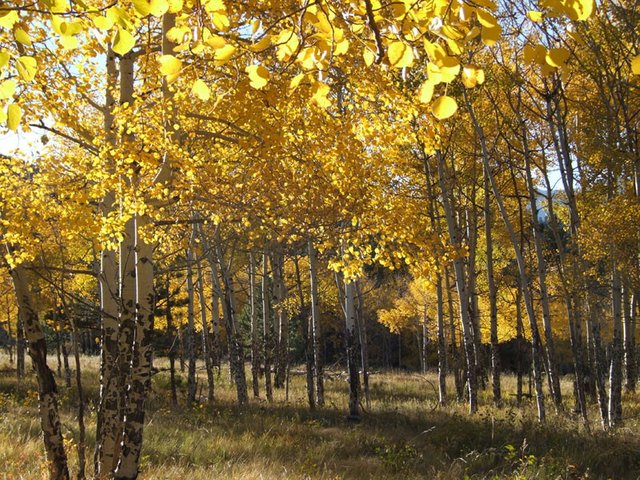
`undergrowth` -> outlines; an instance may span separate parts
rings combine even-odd
[[[571,400],[566,400],[565,411],[557,413],[550,411],[546,425],[537,423],[534,404],[526,399],[521,409],[515,406],[515,379],[505,376],[503,387],[506,399],[500,408],[491,405],[490,392],[482,393],[480,411],[473,416],[466,414],[466,405],[450,397],[448,406],[438,407],[434,374],[422,375],[399,372],[375,373],[371,375],[371,403],[359,423],[347,422],[347,383],[337,371],[326,381],[326,407],[312,411],[308,409],[303,376],[292,376],[288,402],[284,391],[276,390],[274,403],[252,398],[249,406],[239,410],[234,403],[234,391],[225,368],[216,377],[216,402],[212,405],[206,404],[206,378],[202,369],[199,383],[204,386],[199,402],[188,410],[184,405],[186,374],[180,373],[180,406],[171,407],[168,376],[163,358],[155,362],[161,371],[153,377],[153,389],[148,402],[142,460],[142,479],[275,479],[284,478],[307,479],[418,479],[477,479],[508,478],[513,479],[640,478],[640,396],[626,396],[624,405],[626,421],[612,433],[599,431],[595,407],[591,413],[592,432],[587,432],[572,411]],[[18,382],[6,356],[0,359],[0,479],[36,479],[47,478],[39,429],[34,375],[30,372],[26,381]],[[63,378],[58,378],[62,421],[71,468],[76,470],[76,388],[65,388]],[[90,471],[95,435],[95,409],[98,393],[98,366],[96,358],[85,358],[83,379],[88,400],[87,427],[87,462]],[[571,392],[568,377],[563,385],[565,392]]]

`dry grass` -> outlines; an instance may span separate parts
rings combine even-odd
[[[336,376],[327,382],[327,407],[311,413],[305,403],[304,376],[293,376],[289,402],[285,402],[283,391],[277,391],[273,404],[254,399],[246,409],[238,410],[234,405],[234,392],[225,369],[217,378],[215,406],[200,404],[188,410],[182,406],[174,411],[170,405],[168,374],[164,371],[154,376],[153,392],[149,400],[142,462],[144,479],[252,479],[311,478],[315,479],[498,478],[638,478],[640,474],[640,405],[636,396],[626,398],[625,414],[628,419],[619,430],[609,433],[586,433],[572,413],[550,414],[546,426],[536,423],[534,405],[527,401],[521,410],[514,406],[515,378],[505,377],[505,405],[501,408],[491,407],[489,390],[481,395],[482,406],[478,415],[468,416],[465,406],[452,403],[444,408],[436,408],[435,376],[393,372],[373,374],[371,378],[372,404],[360,423],[353,424],[344,419],[347,406],[346,382]],[[18,385],[6,357],[0,358],[0,478],[31,479],[44,477],[43,453],[39,432],[33,375]],[[77,430],[75,419],[75,389],[66,389],[60,378],[62,420],[68,441],[71,467],[75,470],[76,454],[73,445]],[[97,359],[85,357],[83,374],[91,409],[87,423],[89,448],[94,444],[95,414],[93,407],[97,399]],[[182,397],[186,377],[181,373]],[[563,391],[571,392],[568,378]],[[162,369],[166,361],[161,359],[157,363]]]

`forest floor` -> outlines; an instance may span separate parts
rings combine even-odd
[[[569,406],[564,413],[555,414],[550,404],[547,424],[537,423],[534,403],[526,398],[522,409],[515,406],[515,377],[504,377],[504,404],[500,409],[491,405],[490,388],[481,393],[479,414],[471,416],[466,413],[466,405],[452,402],[446,407],[437,407],[436,375],[399,372],[374,372],[370,377],[371,403],[358,424],[346,421],[347,383],[337,371],[326,382],[326,407],[313,411],[308,410],[303,375],[292,375],[288,403],[282,390],[275,391],[275,401],[270,404],[261,399],[252,399],[249,406],[240,410],[234,404],[234,391],[225,368],[216,379],[216,400],[213,406],[206,405],[206,377],[200,368],[198,381],[203,385],[201,402],[188,409],[184,405],[186,373],[179,373],[180,407],[171,408],[168,372],[154,374],[152,392],[148,403],[142,459],[143,479],[291,479],[528,478],[640,478],[640,395],[625,397],[624,425],[612,432],[601,432],[594,407],[592,414],[592,433],[587,433]],[[36,379],[30,372],[26,380],[18,383],[7,356],[0,356],[0,479],[34,479],[47,478],[37,412]],[[85,357],[83,361],[83,380],[89,405],[87,416],[87,463],[90,474],[95,436],[95,406],[98,396],[98,359]],[[76,388],[65,388],[64,378],[58,378],[62,419],[72,471],[78,466],[75,444],[77,439]],[[571,384],[568,376],[563,383],[565,395],[570,396]],[[161,359],[155,362],[162,371],[167,360]]]

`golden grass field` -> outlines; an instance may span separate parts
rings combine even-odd
[[[289,400],[285,402],[284,391],[276,391],[273,404],[254,398],[248,407],[240,410],[234,405],[234,392],[224,367],[216,380],[216,403],[212,406],[201,403],[187,410],[183,405],[186,374],[180,374],[182,402],[176,410],[171,408],[168,373],[163,371],[154,376],[153,389],[148,402],[141,479],[367,479],[552,478],[640,478],[640,395],[625,398],[625,423],[612,433],[599,431],[595,407],[592,412],[592,433],[586,432],[572,412],[571,386],[569,377],[564,380],[566,411],[559,414],[550,412],[546,425],[536,423],[534,404],[525,398],[523,409],[515,407],[515,377],[504,377],[505,404],[499,409],[491,405],[489,390],[482,392],[480,413],[469,417],[464,404],[456,404],[453,398],[445,408],[436,406],[435,373],[424,375],[401,372],[373,373],[370,378],[372,403],[358,424],[346,421],[347,384],[336,371],[326,383],[327,407],[312,412],[308,410],[303,375],[292,375]],[[7,356],[0,356],[0,479],[46,479],[43,448],[40,440],[34,374],[18,385]],[[83,379],[89,404],[87,417],[87,460],[90,477],[95,431],[95,404],[98,394],[98,358],[83,357]],[[77,463],[75,444],[78,430],[76,416],[76,389],[65,389],[63,379],[59,379],[61,412],[71,469],[75,472]],[[204,371],[199,369],[199,382],[205,385]],[[155,365],[163,369],[166,360],[158,359]]]

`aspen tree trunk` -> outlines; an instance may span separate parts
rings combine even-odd
[[[64,337],[67,335],[63,335],[63,342],[61,347],[63,355],[63,362],[65,374],[65,385],[67,388],[71,388],[71,370],[69,362],[69,353],[66,344],[66,340]]]
[[[82,480],[85,478],[86,460],[85,450],[86,452],[85,435],[86,433],[84,420],[85,404],[84,392],[82,387],[80,355],[78,337],[79,332],[78,332],[74,322],[73,321],[72,343],[73,341],[75,368],[75,379],[78,392],[78,414],[77,412],[79,432],[77,445],[78,459],[78,468],[77,479]]]
[[[61,337],[59,329],[62,327],[59,323],[55,328],[56,346],[57,369],[56,370],[58,378],[62,376],[62,370],[61,347]],[[54,319],[56,314],[54,309]],[[55,323],[55,318],[54,321]]]
[[[246,379],[244,365],[244,355],[241,336],[238,330],[235,315],[235,304],[232,281],[230,273],[225,265],[219,240],[216,243],[216,255],[224,287],[223,294],[223,315],[227,329],[227,333],[229,340],[230,369],[236,388],[238,405],[242,406],[248,403],[248,397]],[[218,284],[218,290],[221,290]]]
[[[588,314],[586,318],[587,331],[588,355],[588,361],[593,379],[593,383],[600,412],[602,429],[607,430],[609,424],[608,409],[608,393],[606,387],[607,366],[605,364],[605,354],[601,336],[601,322],[604,312],[603,304],[607,295],[606,288],[596,279],[586,274],[589,266],[582,253],[578,239],[580,218],[574,190],[574,170],[572,157],[567,140],[565,119],[560,104],[560,93],[567,102],[562,91],[560,80],[556,80],[556,93],[552,96],[556,106],[553,111],[548,113],[548,119],[552,133],[554,146],[558,155],[561,177],[565,186],[570,215],[571,234],[574,239],[574,246],[577,260],[573,262],[573,273],[576,283],[582,287]],[[587,193],[583,178],[582,192]],[[549,99],[546,105],[550,108]]]
[[[124,425],[128,402],[128,385],[130,384],[133,355],[133,345],[135,340],[136,326],[136,282],[135,259],[135,220],[131,218],[125,222],[124,238],[120,245],[119,256],[119,290],[120,296],[118,350],[118,373],[117,386],[119,398],[119,411],[116,425],[117,431],[114,461],[117,462],[110,468],[117,471],[120,456],[124,447]],[[133,91],[134,61],[131,53],[120,58],[120,104],[129,103],[133,100]]]
[[[135,301],[137,306],[131,369],[124,423],[124,428],[120,460],[114,478],[119,479],[136,479],[139,472],[139,463],[142,446],[145,411],[145,401],[151,385],[151,375],[153,352],[151,343],[153,328],[155,304],[154,279],[152,258],[153,246],[139,236],[145,225],[151,220],[147,217],[136,217],[134,226],[136,234],[135,241],[135,270],[136,290]]]
[[[316,378],[316,392],[317,398],[316,402],[319,408],[324,406],[324,389],[323,366],[321,347],[320,343],[321,339],[319,302],[318,289],[317,262],[317,254],[311,239],[308,243],[310,276],[310,295],[313,350],[314,371]]]
[[[166,285],[167,296],[166,305],[167,335],[169,336],[171,343],[168,353],[170,376],[171,402],[173,407],[176,407],[178,403],[177,396],[175,373],[175,349],[178,338],[176,329],[173,323],[172,304],[170,285],[170,276],[167,274]]]
[[[545,422],[544,396],[542,388],[542,360],[541,343],[530,289],[530,285],[520,243],[517,238],[502,199],[502,195],[491,172],[491,168],[489,164],[489,154],[486,145],[483,131],[476,117],[471,103],[467,99],[467,104],[472,122],[480,143],[484,168],[487,175],[497,204],[514,250],[521,285],[531,332],[533,374],[536,392],[536,399],[539,422]]]
[[[28,352],[37,375],[40,422],[42,431],[50,480],[69,480],[69,474],[58,409],[57,390],[53,374],[47,364],[47,347],[45,337],[40,325],[38,317],[29,286],[29,282],[25,265],[20,265],[11,270],[11,274],[17,302],[24,329],[24,333],[28,344]]]
[[[484,389],[486,385],[484,375],[483,357],[481,348],[482,344],[477,293],[477,281],[476,260],[478,228],[477,214],[475,206],[472,201],[472,205],[464,210],[464,215],[466,222],[469,255],[466,258],[466,274],[468,285],[467,289],[469,305],[468,304],[469,313],[473,329],[474,349],[476,357],[475,363],[477,371],[476,374],[479,384],[479,388]],[[474,171],[473,178],[473,191],[470,198],[475,199],[476,180]]]
[[[195,401],[197,387],[196,382],[195,327],[194,317],[195,315],[194,300],[193,263],[193,236],[192,236],[187,250],[186,261],[186,280],[188,301],[187,310],[187,331],[186,346],[188,366],[187,387],[187,396],[186,401],[189,408]]]
[[[359,283],[355,280],[357,298],[356,311],[356,315],[359,338],[359,342],[363,377],[363,387],[366,407],[370,408],[369,375],[368,352],[368,342],[366,326],[364,316],[364,307],[363,298]]]
[[[259,377],[260,365],[259,340],[259,331],[257,305],[256,292],[256,272],[255,257],[253,253],[250,253],[249,260],[249,283],[250,305],[251,327],[251,366],[252,378],[253,394],[255,398],[259,398]]]
[[[184,332],[184,328],[179,324],[178,331],[178,336],[179,344],[178,353],[180,370],[181,374],[185,372],[185,349]]]
[[[600,319],[603,315],[603,309],[600,304],[598,288],[591,284],[591,288],[587,290],[587,306],[588,310],[587,325],[589,332],[589,348],[591,352],[591,369],[594,379],[596,389],[597,401],[600,413],[602,429],[606,430],[609,426],[608,407],[608,393],[606,387],[606,369],[604,357],[604,350],[601,337],[601,326]]]
[[[270,403],[273,399],[273,394],[271,377],[272,339],[272,328],[271,305],[270,301],[272,293],[270,287],[268,265],[268,261],[269,257],[267,248],[265,247],[263,255],[262,270],[262,291],[263,313],[263,350],[266,398]]]
[[[13,337],[13,333],[11,327],[11,306],[7,301],[7,331],[9,339],[8,352],[9,350],[9,361],[10,365],[14,365],[14,354],[13,341],[12,343]]]
[[[200,308],[202,331],[202,348],[208,383],[207,400],[210,405],[214,402],[215,387],[213,367],[213,358],[211,352],[212,344],[211,339],[211,335],[207,318],[207,312],[206,300],[204,292],[204,282],[200,254],[196,259],[197,285]],[[196,228],[194,225],[194,239],[196,234]]]
[[[358,368],[358,354],[356,306],[356,286],[354,281],[350,281],[344,283],[345,299],[345,318],[346,322],[345,339],[347,359],[347,365],[349,384],[349,419],[356,420],[360,419],[360,407],[359,403],[360,387],[360,382]]]
[[[565,269],[566,261],[565,248],[561,239],[553,200],[552,191],[546,164],[546,155],[543,148],[542,155],[543,166],[541,170],[547,191],[547,204],[549,223],[558,252],[557,269],[559,273],[565,301],[569,326],[570,342],[575,373],[575,390],[576,403],[582,417],[584,426],[588,432],[590,428],[588,414],[585,387],[585,368],[583,356],[582,337],[582,320],[579,306],[577,304],[578,297],[575,293],[575,289],[570,287]]]
[[[289,361],[288,355],[289,343],[289,319],[284,304],[287,295],[287,291],[284,276],[284,256],[279,247],[272,254],[272,260],[274,284],[274,299],[277,322],[276,356],[275,375],[275,380],[274,384],[276,388],[284,388]]]
[[[17,338],[16,345],[16,373],[18,381],[21,381],[25,376],[25,359],[26,343],[24,335],[24,326],[21,313],[18,311],[18,316],[16,338]]]
[[[602,362],[603,353],[600,334],[600,317],[601,309],[597,298],[599,288],[593,280],[588,280],[585,276],[587,265],[583,258],[580,246],[576,244],[576,259],[573,264],[575,284],[584,285],[588,314],[586,320],[589,363],[599,407],[602,427],[606,429],[609,423],[608,418],[608,402],[605,381],[605,368]],[[557,158],[570,215],[570,231],[575,243],[578,237],[580,219],[574,189],[574,171],[573,162],[566,134],[564,118],[559,97],[562,92],[561,84],[557,78],[554,87],[554,93],[546,96],[546,119]]]
[[[119,328],[119,299],[117,259],[115,250],[109,249],[101,251],[100,273],[98,277],[100,298],[101,334],[100,389],[100,399],[97,413],[96,446],[94,454],[94,470],[97,478],[108,478],[116,464],[116,444],[119,432],[119,417],[122,406],[120,393],[118,389],[119,365],[119,348],[118,344]],[[109,44],[106,59],[107,83],[105,95],[106,101],[105,105],[104,124],[107,140],[110,145],[115,144],[115,133],[113,129],[113,109],[115,105],[114,95],[116,90],[118,74],[115,61],[115,55]],[[113,212],[115,197],[113,191],[108,191],[102,203],[102,216],[106,217]]]
[[[446,405],[446,371],[447,367],[446,362],[446,345],[444,321],[444,307],[442,287],[442,277],[440,273],[436,273],[436,280],[437,312],[437,337],[438,359],[438,374],[439,396],[439,404],[442,406]]]
[[[315,381],[314,379],[315,375],[313,357],[312,332],[312,326],[310,310],[307,309],[302,284],[302,279],[299,266],[298,257],[294,256],[294,263],[297,289],[299,297],[300,305],[301,334],[304,342],[304,350],[305,362],[306,378],[307,396],[310,409],[314,410],[316,406]]]
[[[570,343],[572,351],[575,373],[574,387],[576,404],[577,408],[581,415],[586,430],[590,431],[588,416],[587,403],[585,392],[585,388],[584,367],[582,357],[581,337],[579,325],[568,311],[570,335]],[[568,302],[572,301],[568,298]]]
[[[437,329],[438,363],[439,404],[443,406],[446,404],[446,377],[447,361],[446,340],[444,320],[444,304],[442,288],[443,279],[441,273],[437,271],[436,276],[437,312]],[[442,234],[440,220],[436,214],[437,210],[436,196],[434,192],[433,183],[433,177],[427,156],[424,153],[424,145],[420,143],[423,153],[422,158],[425,177],[426,192],[429,199],[431,200],[429,206],[429,216],[432,223],[435,227],[436,232],[440,237]],[[451,328],[451,340],[452,356],[456,357],[455,336],[452,312],[449,312]],[[456,388],[458,383],[457,372],[453,372],[456,377]],[[457,358],[453,358],[454,365],[457,365]],[[450,292],[448,294],[450,300]]]
[[[212,325],[211,351],[212,363],[218,366],[218,375],[220,372],[221,364],[220,341],[220,305],[221,293],[219,285],[218,275],[213,254],[209,251],[210,247],[208,243],[201,226],[200,234],[203,250],[207,252],[207,256],[210,266],[210,277],[212,294],[211,299]]]
[[[69,353],[66,344],[66,336],[63,332],[60,336],[62,341],[60,347],[62,351],[62,357],[65,375],[65,386],[70,389],[71,385],[71,371],[69,361]],[[65,314],[69,319],[69,312],[65,310]],[[60,322],[60,326],[62,329],[62,322]],[[57,305],[55,308],[57,309]]]
[[[612,289],[611,287],[613,325],[609,379],[609,400],[608,411],[610,428],[615,426],[622,420],[622,311],[622,283],[616,260],[614,258],[612,270]]]
[[[562,399],[559,375],[557,369],[557,364],[554,337],[551,321],[549,298],[546,281],[547,269],[546,261],[544,255],[542,241],[542,227],[538,218],[538,210],[536,196],[531,170],[532,170],[527,131],[524,123],[522,126],[522,133],[525,161],[525,169],[532,221],[534,242],[537,261],[537,269],[540,292],[543,317],[543,324],[545,335],[545,347],[548,364],[548,380],[553,401],[557,411],[562,410]]]
[[[635,307],[636,299],[636,295],[629,295],[629,290],[628,285],[625,285],[623,293],[623,302],[624,314],[623,333],[625,381],[625,390],[628,392],[635,392],[636,388],[636,358],[635,354],[636,346],[635,342],[636,326]]]
[[[418,342],[420,350],[421,372],[422,374],[426,374],[427,370],[427,345],[428,341],[427,332],[427,325],[428,321],[427,310],[426,305],[423,309],[422,320],[420,327],[420,332],[418,335]]]
[[[487,279],[489,302],[490,332],[491,358],[492,391],[494,404],[498,406],[501,402],[501,378],[498,335],[497,326],[497,290],[495,282],[493,258],[493,245],[492,226],[493,218],[491,214],[490,190],[489,173],[484,170],[484,203],[485,235],[487,266]]]
[[[114,443],[113,450],[107,451],[105,446],[104,451],[106,456],[112,456],[105,472],[107,476],[116,469],[119,460],[123,442],[124,424],[128,399],[128,385],[130,381],[136,318],[136,297],[135,246],[135,220],[131,218],[125,222],[124,238],[119,247],[119,280],[118,284],[119,300],[118,319],[119,317],[118,346],[116,359],[117,363],[116,393],[119,398],[115,404],[117,411],[108,411],[109,415],[117,414],[115,420],[108,419],[110,426],[114,428],[113,432],[104,431],[105,439],[110,445]],[[134,85],[134,63],[132,52],[120,57],[120,105],[129,104],[133,101]]]
[[[444,269],[444,276],[447,301],[447,310],[450,334],[450,344],[452,360],[453,365],[452,369],[454,376],[454,384],[456,391],[456,400],[458,403],[462,402],[464,395],[464,388],[463,373],[461,367],[462,360],[457,345],[457,335],[454,314],[454,310],[449,271],[446,266]],[[462,339],[461,341],[461,348],[462,346]]]
[[[72,344],[74,353],[75,371],[75,380],[78,398],[78,407],[77,411],[78,427],[77,451],[78,457],[78,469],[76,478],[79,480],[84,480],[85,476],[86,462],[86,447],[85,442],[86,430],[84,420],[85,404],[84,391],[82,385],[82,381],[80,355],[80,347],[78,339],[80,333],[78,330],[74,315],[66,301],[66,296],[63,276],[60,285],[61,289],[60,298],[65,313],[72,329]]]
[[[523,393],[523,364],[522,360],[523,354],[522,349],[522,345],[524,341],[523,329],[522,309],[521,305],[522,301],[522,287],[519,281],[517,282],[516,305],[516,338],[518,355],[517,356],[517,374],[516,397],[516,403],[519,408],[521,406]]]
[[[151,384],[151,374],[153,357],[152,338],[154,323],[155,299],[153,253],[153,245],[144,238],[147,229],[151,224],[151,218],[146,215],[134,215],[133,222],[134,268],[130,272],[134,277],[135,326],[131,346],[131,360],[123,426],[122,446],[114,478],[120,480],[136,479],[139,473],[140,452],[142,448],[145,412],[145,403]],[[121,86],[121,97],[130,105],[133,101],[133,60],[130,53],[123,57],[120,64]],[[162,186],[169,182],[171,175],[170,156],[165,152],[162,162],[157,173],[152,182],[155,186]],[[173,45],[168,39],[166,34],[175,25],[175,15],[167,13],[163,17],[162,33],[162,53],[172,52]],[[167,82],[163,79],[163,96],[169,97]],[[122,304],[128,303],[128,293],[123,289]],[[135,174],[132,182],[137,188],[138,178]],[[121,322],[121,329],[126,323],[123,318]],[[164,129],[169,130],[168,124]]]
[[[455,281],[458,293],[463,337],[463,344],[467,369],[467,374],[469,401],[469,413],[476,413],[478,408],[477,397],[477,372],[474,334],[472,321],[470,317],[469,306],[469,301],[467,293],[467,284],[464,272],[464,260],[458,256],[453,260],[455,276]],[[449,189],[447,185],[446,170],[443,153],[436,152],[438,163],[438,174],[442,198],[442,203],[445,213],[450,240],[455,249],[460,247],[458,231],[449,197]]]

